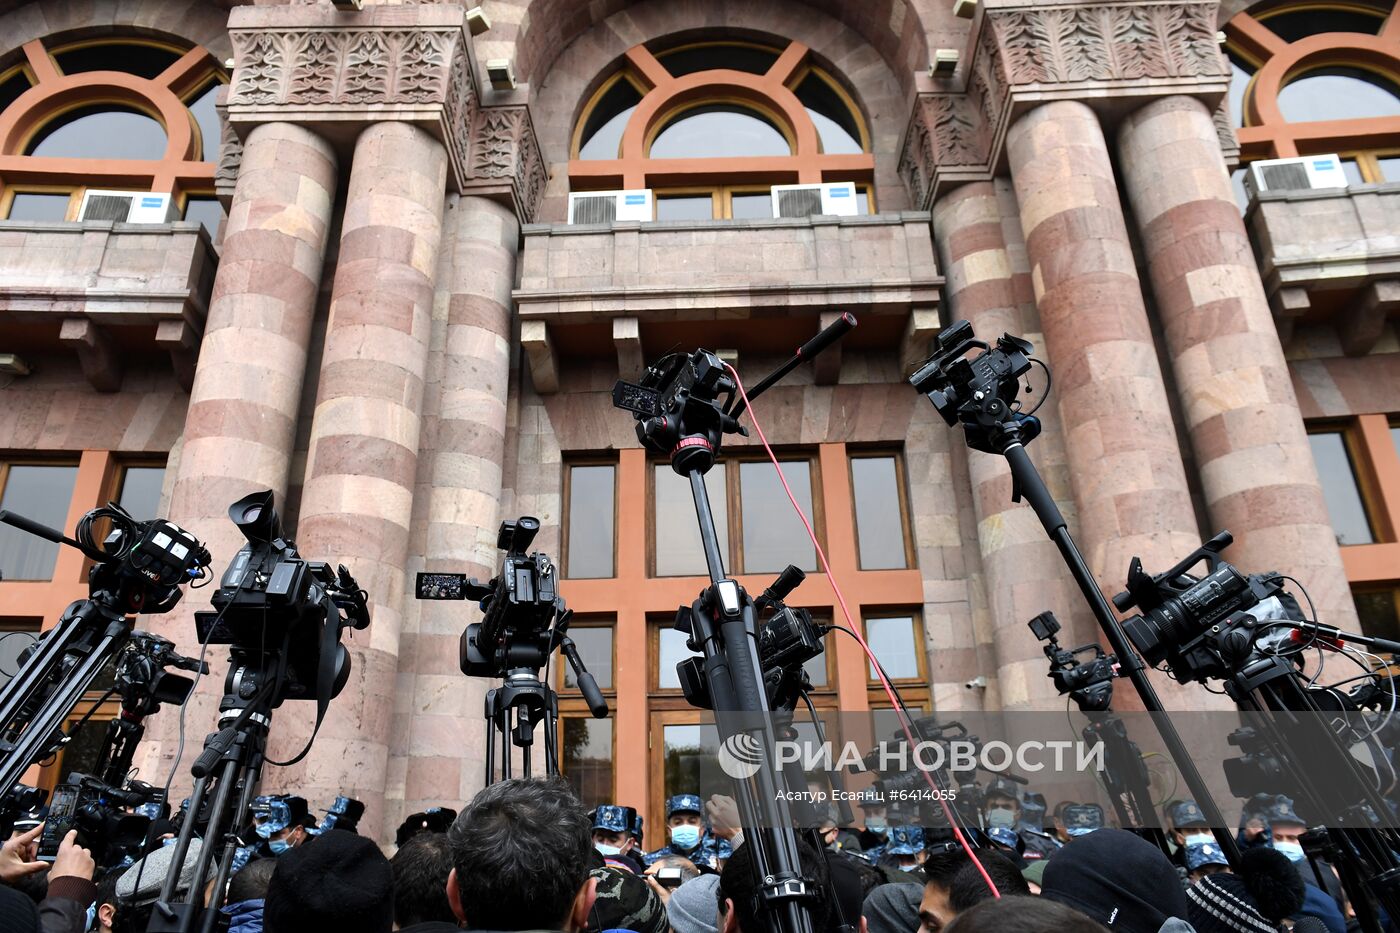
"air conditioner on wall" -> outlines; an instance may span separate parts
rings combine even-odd
[[[845,216],[854,216],[859,213],[856,185],[850,182],[802,185],[781,185],[771,187],[773,217],[799,217],[823,214]]]
[[[169,222],[178,219],[172,195],[168,193],[104,190],[89,189],[85,192],[80,207],[79,220],[107,220],[120,222],[153,224]]]
[[[1348,183],[1340,158],[1336,154],[1305,157],[1254,161],[1248,165],[1247,181],[1254,194],[1265,191],[1346,188]]]
[[[629,190],[573,193],[569,195],[568,224],[600,224],[618,221],[651,221],[653,216],[652,193],[650,189],[633,189]]]

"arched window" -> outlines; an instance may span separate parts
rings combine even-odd
[[[772,217],[771,185],[854,181],[862,214],[872,211],[873,159],[866,122],[847,90],[797,42],[781,47],[755,42],[727,40],[689,43],[667,47],[640,45],[629,50],[621,67],[602,81],[575,123],[570,162],[571,189],[577,191],[635,188],[653,188],[657,219]]]
[[[1336,2],[1321,7],[1311,2],[1289,2],[1235,15],[1226,26],[1227,52],[1233,73],[1228,103],[1244,161],[1338,152],[1352,184],[1400,180],[1400,23],[1395,0],[1372,2]],[[1243,198],[1243,169],[1235,175],[1237,191]]]
[[[178,216],[203,223],[214,237],[224,213],[212,190],[220,143],[220,123],[214,106],[218,90],[228,77],[208,50],[135,37],[71,42],[36,40],[24,45],[22,60],[0,70],[0,218],[30,221],[77,220],[84,193],[91,188],[172,193]]]

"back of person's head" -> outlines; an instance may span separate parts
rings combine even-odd
[[[416,924],[431,921],[457,922],[446,893],[447,880],[453,868],[452,851],[446,835],[441,833],[421,833],[408,839],[390,860],[394,889],[394,920],[400,929]]]
[[[667,933],[669,926],[665,904],[647,882],[630,871],[610,867],[594,868],[589,875],[596,881],[596,897],[588,917],[587,930],[591,933],[600,933],[605,930],[627,930],[636,933]]]
[[[759,889],[751,847],[746,844],[736,849],[726,862],[721,872],[718,893],[719,927],[722,932],[731,913],[739,933],[762,933],[770,927],[759,913],[756,901]],[[804,878],[818,889],[825,890],[828,885],[829,872],[825,858],[800,837],[797,841],[801,872]],[[824,897],[820,902],[809,905],[813,931],[826,930],[831,907]]]
[[[447,831],[454,865],[448,889],[455,915],[469,928],[497,930],[555,929],[586,925],[586,914],[591,907],[593,883],[589,877],[590,855],[594,851],[590,822],[583,807],[563,778],[503,780],[480,791]]]
[[[1083,914],[1069,907],[1042,897],[1013,896],[985,901],[958,915],[946,929],[946,933],[1047,933],[1106,933],[1106,928]]]
[[[98,886],[97,894],[94,902],[95,906],[96,918],[99,923],[99,929],[113,929],[117,904],[116,886],[124,868],[112,868],[101,874],[96,879]]]
[[[1030,895],[1029,886],[1016,863],[1009,855],[993,850],[985,849],[978,852],[979,861],[1001,896]],[[995,897],[982,874],[970,859],[954,877],[950,886],[949,904],[953,911],[959,914],[984,901]]]
[[[273,873],[279,861],[274,858],[256,858],[244,865],[230,880],[225,899],[225,905],[265,899]]]
[[[838,933],[843,924],[858,930],[866,890],[855,859],[843,854],[826,850],[824,854],[827,862],[830,880],[830,890],[835,896],[829,908],[827,933]]]
[[[302,933],[309,930],[333,930],[337,933],[389,933],[393,925],[393,877],[388,860],[371,840],[342,830],[333,829],[279,856],[266,893],[263,916],[264,933]]]
[[[1186,919],[1188,914],[1187,899],[1174,866],[1161,850],[1126,830],[1105,828],[1075,838],[1060,849],[1047,862],[1041,886],[1041,896],[1064,904],[1082,912],[1093,919],[1128,933],[1156,933],[1169,918]]]
[[[924,891],[923,887],[902,883],[887,883],[876,888],[866,896],[862,911],[868,933],[912,933],[920,927],[920,906]]]

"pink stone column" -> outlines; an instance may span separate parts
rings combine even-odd
[[[465,573],[484,581],[495,575],[501,554],[495,547],[499,521],[516,516],[500,514],[510,366],[512,294],[520,227],[512,209],[484,197],[448,197],[433,319],[433,343],[425,404],[419,483],[414,519],[414,568]],[[462,675],[458,663],[458,640],[466,624],[479,618],[474,606],[462,603],[412,600],[405,608],[389,759],[385,826],[395,826],[407,814],[445,803],[459,805],[481,788],[485,734],[482,717],[487,681]]]
[[[1167,396],[1146,314],[1105,139],[1095,114],[1083,103],[1062,101],[1045,104],[1020,117],[1008,132],[1007,147],[1061,419],[1079,517],[1077,539],[1101,587],[1110,595],[1122,589],[1130,559],[1136,555],[1153,571],[1164,570],[1200,544],[1200,539]],[[1203,693],[1195,689],[1179,697],[1163,688],[1163,698],[1174,706],[1203,706]]]
[[[980,551],[997,661],[996,695],[989,686],[987,699],[1003,709],[1058,709],[1064,706],[1047,674],[1047,664],[1039,643],[1025,624],[1040,611],[1053,610],[1066,629],[1065,639],[1078,643],[1095,637],[1092,631],[1075,634],[1075,616],[1083,616],[1082,600],[1055,548],[1032,510],[1024,503],[1013,503],[1009,468],[1003,458],[969,450],[968,462]],[[980,338],[990,340],[1007,332],[1038,340],[1028,267],[1009,181],[963,184],[934,204],[933,221],[941,268],[947,278],[946,293],[955,318],[969,321]],[[1048,404],[1038,413],[1046,417],[1046,430],[1029,449],[1058,499],[1068,500],[1063,445],[1053,407]]]
[[[1194,98],[1181,96],[1157,99],[1126,118],[1119,132],[1120,163],[1172,359],[1181,406],[1192,442],[1214,531],[1229,529],[1236,541],[1225,556],[1248,572],[1279,570],[1298,578],[1311,594],[1323,621],[1349,629],[1356,625],[1355,609],[1319,482],[1293,386],[1246,231],[1234,199],[1210,112]]]
[[[212,551],[216,581],[246,541],[227,517],[228,505],[250,492],[271,488],[284,506],[310,337],[336,189],[337,161],[327,142],[301,126],[279,123],[256,126],[247,137],[223,241],[182,438],[182,451],[171,491],[170,518],[193,531]],[[227,648],[213,645],[207,654],[213,670],[203,677],[187,711],[184,757],[174,783],[177,790],[190,787],[189,767],[200,750],[203,736],[215,728],[217,703],[222,694]],[[185,654],[199,653],[192,612],[208,608],[213,587],[188,592],[175,613],[141,618],[140,626],[174,640]],[[148,725],[148,740],[142,744],[142,776],[160,784],[169,772],[176,751],[176,708],[169,707]]]
[[[364,832],[378,838],[384,814],[383,802],[391,713],[394,701],[409,533],[420,437],[420,421],[447,166],[444,146],[418,127],[389,121],[365,128],[355,144],[296,538],[305,557],[347,565],[370,597],[372,625],[346,637],[354,665],[350,682],[334,702],[309,756],[293,767],[267,769],[264,788],[297,792],[319,807],[341,792],[365,801]],[[302,748],[315,712],[312,702],[285,705],[275,716],[268,757],[284,761]]]

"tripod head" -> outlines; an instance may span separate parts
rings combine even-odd
[[[920,392],[926,395],[948,425],[964,424],[966,442],[972,449],[995,454],[1002,453],[1009,438],[1026,444],[1040,434],[1040,422],[1031,415],[1020,413],[1020,377],[1031,368],[1034,349],[1030,342],[1006,333],[992,346],[974,337],[971,324],[965,320],[957,322],[935,337],[935,353],[922,364],[909,381]],[[985,352],[968,359],[967,354],[977,347]]]
[[[140,630],[132,631],[130,640],[117,660],[114,689],[122,699],[123,710],[131,716],[143,717],[157,713],[162,702],[182,706],[194,685],[194,680],[169,672],[166,667],[208,674],[209,664],[178,654],[172,641]]]
[[[1038,640],[1046,642],[1043,650],[1050,663],[1049,674],[1060,695],[1069,694],[1083,712],[1099,712],[1108,710],[1112,700],[1113,680],[1116,675],[1117,657],[1106,653],[1096,642],[1065,650],[1058,642],[1057,635],[1062,627],[1053,613],[1046,610],[1029,621],[1028,626]],[[1080,661],[1079,656],[1091,652],[1095,655],[1088,661]]]

